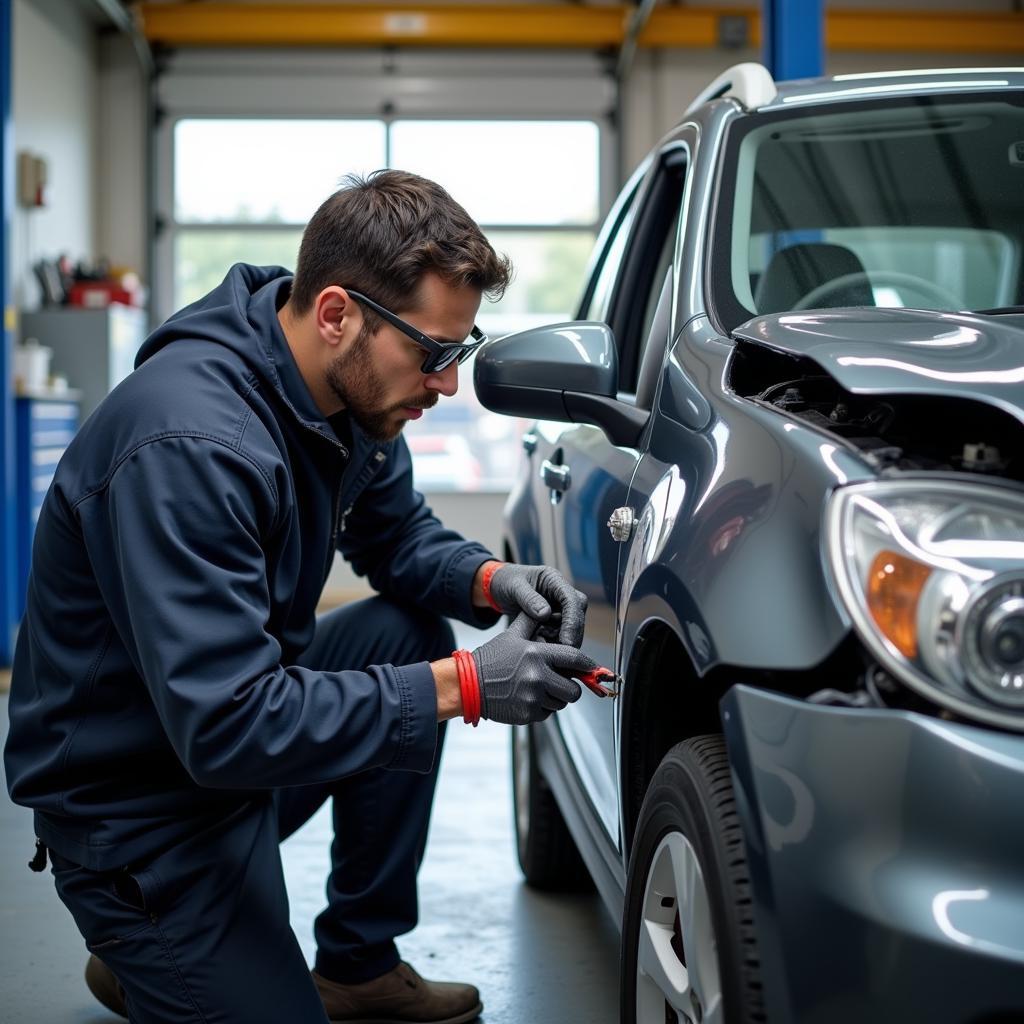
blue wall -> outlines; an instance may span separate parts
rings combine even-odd
[[[0,347],[0,667],[10,663],[16,622],[14,616],[16,574],[15,521],[14,411],[12,379],[13,311],[11,304],[11,279],[10,242],[14,197],[13,125],[11,111],[13,13],[11,0],[0,0],[0,204],[2,208],[3,232],[0,248],[0,310],[2,314],[2,343]]]

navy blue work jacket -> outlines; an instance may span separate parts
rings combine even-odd
[[[313,639],[316,606],[337,549],[377,591],[480,625],[494,619],[471,606],[471,580],[490,552],[440,525],[414,487],[406,441],[372,442],[353,423],[348,447],[319,413],[294,361],[277,318],[292,282],[283,268],[236,265],[217,289],[158,328],[140,350],[135,369],[86,421],[60,463],[38,520],[27,606],[15,650],[5,764],[12,799],[34,809],[37,833],[48,847],[97,871],[141,860],[278,787],[325,782],[373,767],[426,771],[434,761],[437,695],[428,663],[332,673],[296,667],[295,660]]]

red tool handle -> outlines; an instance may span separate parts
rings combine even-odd
[[[618,681],[618,675],[608,668],[599,666],[587,673],[577,677],[586,687],[600,697],[617,697],[618,691],[615,685]],[[613,689],[602,685],[600,680],[613,683]]]

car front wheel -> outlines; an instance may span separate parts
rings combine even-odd
[[[721,735],[695,737],[671,748],[655,772],[642,806],[630,861],[624,912],[621,972],[621,1021],[625,1024],[754,1024],[765,1020],[760,983],[760,970],[745,849],[736,809],[727,752]]]

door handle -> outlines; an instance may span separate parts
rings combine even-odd
[[[541,467],[541,478],[546,486],[555,492],[566,492],[571,485],[570,468],[566,465],[557,465],[549,460],[543,460]]]

